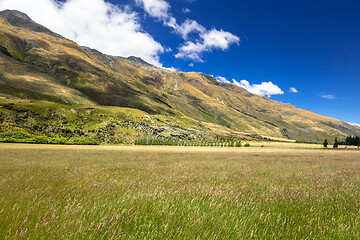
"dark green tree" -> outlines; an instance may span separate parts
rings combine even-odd
[[[351,140],[352,136],[350,135],[351,136],[347,136],[345,140],[345,145],[351,145]]]
[[[349,135],[351,136],[347,136],[345,140],[345,145],[357,146],[359,145],[360,139],[358,136],[353,136]]]
[[[338,142],[337,137],[335,137],[335,141],[333,147],[335,149],[337,149],[339,145]]]
[[[323,145],[326,149],[328,146],[328,141],[329,140],[325,139]]]

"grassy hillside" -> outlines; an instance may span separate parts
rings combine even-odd
[[[210,76],[200,73],[173,72],[152,66],[135,57],[124,58],[105,55],[95,50],[79,46],[75,43],[56,34],[34,22],[22,13],[14,11],[2,11],[0,16],[0,95],[5,99],[22,99],[43,100],[73,106],[81,105],[88,106],[113,106],[139,109],[147,114],[177,117],[185,117],[202,122],[205,132],[207,124],[216,125],[220,132],[224,128],[228,128],[227,132],[235,132],[245,135],[255,134],[268,137],[294,139],[299,141],[320,142],[325,138],[342,137],[350,134],[355,135],[360,135],[360,128],[295,107],[289,104],[285,104],[252,94],[241,88],[231,84],[220,83]]]
[[[63,144],[99,144],[103,143],[122,144],[126,144],[133,143],[137,140],[146,139],[156,139],[162,143],[166,143],[170,140],[176,140],[178,145],[215,142],[220,143],[226,143],[238,141],[249,137],[223,127],[213,124],[203,123],[185,116],[156,115],[151,115],[138,109],[103,106],[83,105],[74,106],[39,100],[0,100],[0,142],[44,143]]]

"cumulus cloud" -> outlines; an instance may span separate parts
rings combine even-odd
[[[332,100],[336,98],[336,96],[332,94],[322,94],[324,95],[320,95],[320,97],[328,100]]]
[[[360,124],[358,123],[349,123],[349,124],[360,127]]]
[[[168,18],[169,11],[170,7],[170,4],[167,2],[163,0],[135,0],[138,5],[143,6],[144,9],[150,16],[161,19],[165,19]]]
[[[170,67],[163,67],[163,69],[171,71],[180,71],[180,68]]]
[[[235,80],[233,80],[233,83],[236,85],[246,89],[248,91],[254,94],[270,97],[273,95],[281,95],[285,93],[281,90],[281,88],[271,82],[272,81],[267,82],[263,82],[260,84],[250,84],[249,81],[245,80],[242,80],[239,82]]]
[[[204,33],[206,30],[206,28],[199,24],[197,21],[188,19],[180,25],[177,24],[175,18],[171,18],[167,25],[173,28],[175,31],[176,32],[182,36],[182,38],[186,40],[187,39],[189,34],[192,33]]]
[[[289,91],[292,93],[298,93],[298,90],[294,87],[290,87]]]
[[[220,76],[217,76],[214,78],[220,82],[227,83],[232,83],[224,77]]]
[[[127,57],[132,55],[140,57],[146,61],[157,66],[162,66],[159,60],[159,54],[167,52],[159,42],[155,41],[151,35],[143,31],[138,14],[126,6],[120,6],[112,4],[105,0],[39,0],[35,1],[23,0],[0,0],[0,10],[9,9],[19,10],[27,14],[35,21],[64,36],[76,42],[80,45],[91,47],[109,55],[117,55]],[[179,47],[178,51],[175,55],[176,58],[187,59],[199,62],[204,62],[202,56],[204,52],[210,52],[216,49],[225,51],[233,44],[238,44],[240,40],[237,36],[225,31],[215,29],[209,30],[194,20],[188,19],[180,24],[177,21],[170,13],[171,5],[165,0],[132,0],[143,8],[148,15],[161,21],[164,25],[173,29],[175,33],[179,34],[186,42]]]
[[[190,63],[189,65],[190,67],[194,67],[194,63]]]
[[[241,80],[240,82],[234,79],[231,80],[231,81],[221,76],[216,76],[215,79],[223,83],[231,83],[240,87],[241,87],[254,94],[270,97],[273,95],[280,95],[284,94],[283,90],[279,87],[271,82],[272,81],[267,82],[263,82],[260,84],[250,84],[249,81],[245,80]]]
[[[201,25],[194,20],[187,19],[182,24],[178,24],[176,19],[171,15],[170,10],[171,7],[169,3],[163,0],[135,0],[138,5],[143,7],[146,13],[155,18],[162,21],[165,26],[173,28],[175,32],[179,34],[185,39],[187,38],[189,33],[194,32],[204,32],[206,29]]]
[[[136,13],[130,11],[129,8],[116,6],[103,0],[67,0],[63,2],[52,0],[38,0],[34,1],[24,0],[0,0],[0,10],[10,9],[22,11],[35,21],[64,36],[76,42],[80,45],[87,46],[98,50],[106,54],[123,56],[127,57],[132,55],[140,57],[146,61],[155,65],[160,66],[158,55],[164,51],[162,45],[154,40],[152,36],[142,30]],[[169,5],[160,0],[142,0],[146,3],[146,7],[151,14],[155,16],[159,16],[164,12],[168,11]]]
[[[200,34],[200,40],[195,42],[191,41],[188,41],[183,45],[179,48],[179,52],[175,56],[176,58],[189,59],[194,61],[203,62],[202,55],[205,52],[210,52],[215,49],[219,49],[224,51],[228,49],[232,44],[239,44],[240,38],[228,32],[222,30],[218,30],[214,29]]]
[[[187,59],[199,62],[204,62],[201,55],[205,52],[210,52],[216,49],[225,51],[233,44],[239,44],[240,38],[229,32],[215,29],[209,30],[194,20],[188,19],[181,24],[178,23],[176,18],[173,17],[169,11],[171,7],[165,0],[134,0],[143,7],[146,13],[155,18],[162,21],[165,26],[170,27],[185,40],[187,40],[184,44],[179,47],[179,52],[175,56],[176,58]],[[198,37],[191,41],[187,39],[191,33],[198,34]]]

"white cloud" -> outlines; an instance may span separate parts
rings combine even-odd
[[[157,66],[162,66],[159,60],[159,55],[167,50],[149,34],[144,32],[141,25],[136,12],[131,11],[129,7],[120,7],[103,0],[67,0],[63,1],[53,0],[38,0],[34,1],[24,0],[0,0],[0,10],[9,9],[19,10],[27,14],[35,21],[64,36],[76,42],[80,45],[91,47],[109,55],[117,55],[126,57],[131,56],[135,56],[140,57],[146,61]],[[176,19],[172,17],[170,12],[171,6],[166,0],[133,0],[138,4],[142,6],[149,15],[162,21],[165,26],[170,27],[186,41],[183,45],[179,47],[179,51],[174,57],[185,59],[189,59],[203,63],[202,54],[216,49],[225,51],[234,43],[238,44],[240,40],[237,36],[222,30],[208,30],[196,21],[189,19],[185,20],[182,24],[178,24]],[[188,40],[189,36],[196,40]]]
[[[194,63],[190,63],[189,65],[190,67],[194,67]]]
[[[268,82],[264,82],[260,84],[251,84],[246,80],[242,80],[239,82],[235,80],[233,80],[233,83],[236,85],[246,89],[248,91],[254,94],[270,97],[273,95],[281,95],[285,93],[281,90],[281,88],[274,84],[270,81]]]
[[[360,124],[358,123],[347,123],[349,124],[360,127]]]
[[[167,2],[163,0],[136,0],[136,3],[143,6],[144,9],[150,16],[161,19],[167,19],[168,17],[170,6],[171,5]]]
[[[169,26],[173,28],[177,33],[181,35],[183,39],[187,39],[189,34],[195,32],[200,33],[204,33],[206,30],[206,28],[199,24],[197,21],[188,19],[180,25],[177,24],[175,18],[171,18],[171,20],[166,24]]]
[[[230,44],[237,43],[239,43],[240,39],[236,36],[228,32],[226,32],[222,30],[219,31],[215,29],[214,29],[202,35],[203,40],[204,38],[204,43],[206,46],[210,46],[215,48],[219,48],[220,49],[225,50],[229,48]]]
[[[241,80],[240,82],[234,79],[231,81],[221,76],[217,76],[214,78],[220,82],[227,83],[231,83],[240,87],[241,87],[254,94],[270,97],[273,95],[280,95],[284,94],[283,90],[279,87],[271,82],[272,81],[267,82],[263,82],[260,84],[250,84],[249,81],[245,80]]]
[[[289,91],[292,93],[298,93],[298,90],[294,87],[290,87]]]
[[[207,29],[194,20],[186,19],[182,24],[178,24],[176,18],[172,17],[169,11],[171,7],[168,3],[163,0],[136,0],[137,4],[142,6],[149,15],[162,21],[165,26],[172,28],[176,31],[175,32],[182,36],[183,39],[187,39],[188,35],[193,32],[201,33]]]
[[[158,55],[164,51],[162,45],[154,40],[152,36],[142,30],[136,13],[132,12],[126,7],[121,8],[102,0],[68,0],[63,2],[52,0],[38,0],[34,1],[24,0],[0,0],[0,10],[10,9],[22,11],[35,21],[64,36],[76,42],[80,45],[91,47],[109,55],[117,55],[126,57],[132,55],[137,56],[154,65],[161,66]],[[146,6],[155,17],[167,11],[168,5],[160,0],[143,0],[146,2],[154,2]]]
[[[210,52],[215,49],[226,51],[232,44],[239,44],[240,38],[232,34],[232,33],[216,29],[208,30],[196,21],[189,19],[185,20],[182,24],[178,24],[176,18],[172,17],[169,11],[171,7],[165,0],[135,0],[138,4],[143,6],[144,9],[149,15],[162,21],[164,25],[173,28],[176,33],[180,35],[183,39],[187,40],[190,33],[195,33],[199,34],[195,41],[187,41],[179,48],[179,52],[175,54],[175,58],[188,59],[199,62],[204,62],[201,55],[205,52]]]
[[[224,77],[220,76],[218,76],[214,78],[220,82],[227,83],[232,83]]]
[[[201,55],[205,52],[210,52],[214,49],[219,49],[224,51],[228,49],[231,44],[239,44],[240,38],[228,32],[222,30],[218,30],[214,29],[213,30],[202,33],[200,35],[201,40],[199,40],[196,42],[188,41],[183,45],[179,49],[179,53],[175,55],[176,58],[189,59],[200,62],[204,62]]]
[[[188,8],[183,8],[182,11],[184,14],[190,13],[192,11]]]
[[[171,67],[162,67],[163,69],[171,71],[179,71],[180,69],[179,68]]]
[[[321,95],[320,97],[328,100],[332,100],[336,98],[336,96],[331,94],[323,94],[325,95]]]

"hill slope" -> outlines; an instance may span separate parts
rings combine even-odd
[[[109,56],[87,47],[81,47],[69,40],[32,21],[29,17],[20,12],[7,10],[0,13],[0,96],[7,98],[14,98],[42,100],[70,105],[103,106],[111,106],[135,108],[150,114],[179,117],[185,116],[200,124],[204,129],[217,131],[221,128],[216,125],[221,125],[232,130],[225,130],[241,134],[254,134],[277,138],[286,138],[301,141],[321,142],[325,138],[337,136],[342,137],[349,134],[360,135],[360,128],[334,119],[323,116],[260,96],[252,94],[242,88],[231,84],[221,83],[212,77],[205,74],[192,72],[188,73],[168,71],[151,65],[136,57],[129,58]]]

